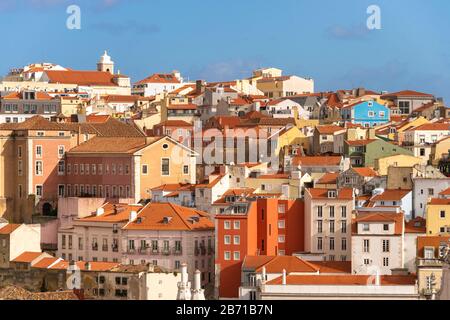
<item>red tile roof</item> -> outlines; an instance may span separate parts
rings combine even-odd
[[[393,189],[385,189],[383,193],[375,196],[370,200],[373,201],[385,201],[383,200],[390,201],[398,201],[402,199],[411,192],[411,190]]]
[[[431,98],[434,96],[431,94],[429,94],[415,91],[411,90],[405,90],[401,91],[392,93],[388,93],[381,96],[382,100],[383,99],[390,97],[426,97]]]
[[[193,209],[180,206],[170,203],[149,203],[137,214],[137,219],[125,225],[122,229],[129,230],[177,230],[181,231],[204,230],[214,230],[214,223],[209,219],[209,215],[207,213]]]
[[[405,223],[405,233],[426,233],[426,221],[424,218],[420,217],[416,217],[416,218]]]
[[[13,258],[12,262],[29,263],[36,259],[44,253],[41,252],[25,252],[23,253],[14,259]]]
[[[15,230],[21,226],[21,224],[8,224],[0,228],[0,233],[1,235],[5,235],[13,233]]]
[[[338,176],[339,178],[339,173],[335,173],[331,172],[332,173],[325,173],[317,182],[317,184],[336,184],[337,180]]]
[[[316,126],[316,128],[320,135],[321,134],[325,134],[330,135],[340,131],[345,131],[346,129],[342,127],[333,125],[324,125],[320,126]]]
[[[76,219],[77,222],[107,222],[111,223],[124,222],[128,221],[130,216],[131,211],[139,212],[143,207],[139,205],[117,204],[107,203],[101,207],[103,210],[103,214],[97,216],[95,211],[92,215],[82,218]]]
[[[310,194],[312,199],[326,199],[347,200],[352,200],[354,195],[353,193],[353,189],[351,188],[342,188],[338,190],[337,189],[337,194],[335,198],[329,198],[328,196],[330,189],[320,188],[309,188],[305,190]]]
[[[166,107],[168,108],[166,109],[171,110],[195,110],[197,109],[197,105],[193,104],[172,104]]]
[[[379,212],[358,212],[356,218],[354,222],[358,223],[371,222],[381,222],[379,223],[388,222],[394,222],[395,226],[394,234],[399,235],[403,234],[404,228],[404,213],[399,213],[385,212],[381,211]],[[354,234],[358,234],[355,231]]]
[[[256,272],[261,272],[263,267],[267,268],[266,269],[266,273],[282,273],[284,268],[288,274],[293,272],[297,273],[316,273],[320,269],[311,263],[294,256],[246,256],[243,262],[243,268],[250,269],[255,269]]]
[[[310,166],[336,166],[341,164],[342,158],[341,156],[297,156],[293,158],[292,163],[293,165]]]
[[[417,131],[421,130],[428,131],[450,131],[450,123],[427,123],[414,128],[409,129],[405,131]]]
[[[136,85],[150,83],[180,83],[180,80],[172,74],[154,74],[142,80],[141,80],[134,84]]]
[[[441,245],[442,244],[450,244],[450,236],[419,236],[417,239],[417,257],[422,258],[424,258],[424,247],[434,247],[435,249],[435,254],[436,258],[438,256],[437,251]]]
[[[344,141],[350,146],[362,146],[367,145],[377,140],[378,139],[366,139],[362,140],[360,140]]]
[[[117,86],[117,84],[113,81],[114,75],[108,72],[94,71],[55,71],[45,71],[49,79],[50,84],[51,83],[74,84],[84,86]]]
[[[286,280],[286,285],[312,285],[316,286],[321,285],[330,285],[353,286],[351,285],[366,286],[369,284],[373,284],[373,277],[369,275],[287,275]],[[384,275],[380,277],[381,285],[384,286],[409,285],[415,285],[417,279],[415,275],[398,276],[390,275]],[[282,276],[272,280],[267,283],[269,285],[278,285],[282,284]]]
[[[352,170],[353,170],[359,175],[365,177],[377,177],[378,175],[378,174],[373,168],[367,167],[353,167]]]

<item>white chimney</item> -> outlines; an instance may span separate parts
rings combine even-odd
[[[184,262],[181,266],[181,280],[182,281],[178,282],[178,287],[177,300],[191,300],[192,295],[191,294],[190,286],[191,286],[190,282],[188,280],[187,266]]]
[[[104,214],[104,208],[100,207],[101,208],[97,208],[96,212],[96,216],[99,216]]]
[[[196,270],[194,276],[194,287],[192,291],[192,300],[205,300],[204,291],[201,287],[201,274],[200,270]]]
[[[129,219],[130,223],[131,222],[135,220],[136,220],[137,216],[137,212],[133,210],[130,212]]]
[[[282,278],[282,285],[286,285],[286,271],[287,270],[283,269]]]

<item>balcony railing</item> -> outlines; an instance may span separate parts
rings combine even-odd
[[[182,248],[180,247],[174,247],[172,250],[172,254],[177,255],[182,255]]]
[[[133,247],[128,247],[127,249],[127,253],[134,254],[136,253],[136,249],[134,247],[132,248]]]
[[[98,244],[93,244],[92,247],[93,252],[94,251],[98,251]]]
[[[112,245],[112,251],[114,252],[118,252],[118,245]]]
[[[215,252],[213,247],[208,247],[208,255],[211,255],[215,253],[213,252]]]
[[[108,246],[107,245],[103,245],[102,247],[102,251],[106,251],[104,252],[108,251]]]
[[[417,265],[418,267],[433,266],[440,267],[438,266],[443,266],[443,264],[442,260],[434,258],[432,259],[428,259],[418,258],[417,261]]]

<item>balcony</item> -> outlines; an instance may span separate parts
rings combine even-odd
[[[118,245],[112,245],[112,251],[114,252],[118,252]]]
[[[213,247],[208,247],[208,255],[211,255],[215,253],[213,252],[215,252]]]
[[[170,255],[170,249],[168,248],[164,248],[161,250],[161,254],[164,255]]]
[[[99,244],[95,243],[93,244],[92,245],[92,250],[94,251],[98,251],[98,245]]]
[[[428,259],[418,258],[417,261],[417,266],[420,267],[442,267],[443,265],[443,261],[439,259],[434,258],[432,259]]]
[[[195,247],[194,250],[195,257],[196,255],[197,257],[200,253],[200,248],[199,247]]]
[[[108,250],[108,246],[107,245],[103,245],[102,247],[102,251],[107,252]]]
[[[127,249],[127,253],[131,254],[135,254],[136,253],[136,249],[133,247],[128,247]]]

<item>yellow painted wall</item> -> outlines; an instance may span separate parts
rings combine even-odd
[[[440,232],[440,227],[444,227],[447,232],[447,227],[450,227],[450,205],[433,205],[428,203],[427,207],[426,216],[426,223],[427,235],[448,235],[449,233],[444,234]],[[445,218],[440,218],[440,212],[445,210]]]
[[[379,173],[381,175],[387,175],[388,169],[389,166],[406,167],[412,167],[417,164],[423,164],[423,160],[420,158],[415,157],[406,155],[397,155],[393,156],[376,159],[375,162],[375,168]]]

